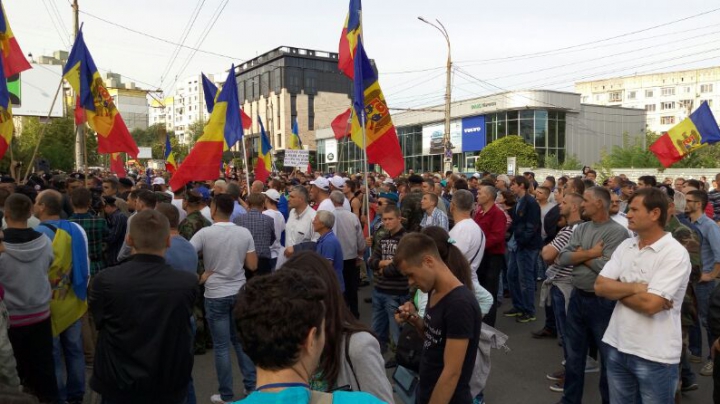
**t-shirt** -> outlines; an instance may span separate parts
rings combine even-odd
[[[281,238],[282,240],[282,235],[285,230],[285,219],[282,213],[276,210],[266,209],[262,213],[274,219],[274,223],[275,241],[271,247],[271,258],[277,258],[280,253],[282,249]]]
[[[550,243],[549,245],[553,247],[556,251],[560,252],[569,242],[575,229],[578,225],[577,223],[575,224],[566,226],[561,229],[556,236]],[[550,279],[558,281],[571,278],[573,269],[572,266],[563,266],[558,264],[558,256],[554,263],[549,266],[546,272],[546,276]]]
[[[419,373],[420,381],[417,391],[417,403],[428,403],[437,382],[444,368],[444,355],[447,339],[469,339],[460,377],[450,403],[455,404],[462,404],[471,403],[473,398],[471,394],[469,384],[477,354],[481,325],[481,315],[479,305],[472,292],[466,286],[458,286],[446,295],[432,307],[428,304],[424,318],[425,328],[424,332],[425,338]]]
[[[302,387],[292,387],[279,391],[255,391],[245,398],[234,403],[239,404],[284,404],[288,403],[301,404],[309,404],[311,395],[310,391]],[[361,392],[353,392],[337,391],[332,394],[332,404],[382,404],[383,402],[377,398],[367,393]]]
[[[330,262],[336,274],[342,292],[345,292],[345,286],[343,274],[343,253],[341,245],[339,241],[333,232],[329,231],[320,237],[317,242],[316,248],[316,252]]]
[[[171,202],[178,210],[179,214],[179,219],[178,223],[182,222],[187,216],[187,212],[183,209],[183,203],[184,199],[175,199],[174,196]]]
[[[616,305],[602,341],[624,353],[634,355],[650,361],[673,365],[677,365],[680,361],[682,346],[681,323],[681,308],[691,271],[690,259],[686,249],[668,232],[663,237],[654,243],[640,250],[637,237],[625,240],[616,250],[601,272],[601,276],[626,283],[642,283],[648,285],[648,293],[657,295],[673,303],[673,309],[663,310],[651,316],[636,311],[625,305],[620,300]]]
[[[198,255],[192,244],[183,237],[179,235],[171,237],[171,246],[166,250],[165,257],[166,263],[176,270],[197,274]]]
[[[317,211],[326,211],[333,212],[335,211],[335,207],[333,203],[330,199],[331,198],[327,198],[321,202],[318,206],[316,210]],[[349,211],[351,211],[350,203],[349,202],[347,198],[345,198],[343,202],[343,209],[345,209]]]
[[[246,282],[245,272],[243,267],[247,253],[255,252],[254,240],[247,229],[228,222],[220,222],[199,230],[190,241],[196,252],[202,252],[205,270],[214,272],[205,283],[205,290],[204,297],[209,298],[220,298],[235,295]]]
[[[484,254],[485,244],[486,240],[483,232],[477,223],[472,219],[468,218],[456,223],[449,233],[450,237],[455,240],[455,244],[469,261],[471,268],[471,276],[473,281],[478,283],[477,271]]]

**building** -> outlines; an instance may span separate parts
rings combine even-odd
[[[647,113],[647,129],[660,133],[666,131],[686,117],[689,110],[694,110],[706,100],[715,116],[720,116],[720,67],[707,68],[622,77],[575,83],[575,91],[581,94],[581,99],[583,103],[645,109]]]
[[[165,130],[168,132],[174,131],[174,97],[158,98],[150,95],[149,104],[149,126],[160,124],[165,125]]]
[[[545,90],[529,90],[499,93],[483,97],[454,102],[451,107],[451,142],[454,146],[453,165],[457,171],[475,171],[474,163],[477,155],[485,146],[493,141],[508,135],[519,135],[535,147],[539,155],[541,165],[548,156],[555,155],[562,162],[567,156],[574,155],[582,162],[589,165],[598,161],[603,150],[610,150],[613,146],[622,145],[624,136],[644,139],[645,121],[645,111],[640,109],[582,104],[580,94]],[[394,114],[393,121],[396,127],[407,169],[418,171],[442,171],[443,165],[444,105]],[[317,130],[317,152],[318,170],[361,172],[362,152],[349,140],[336,141],[331,129]]]
[[[281,161],[281,157],[288,144],[291,133],[292,123],[297,120],[301,139],[305,148],[315,151],[316,128],[329,128],[332,120],[350,106],[350,97],[352,93],[352,81],[338,70],[338,53],[327,52],[283,46],[279,47],[248,61],[237,67],[236,77],[241,105],[245,113],[254,118],[252,128],[246,132],[253,141],[252,148],[253,152],[257,152],[257,136],[259,132],[258,115],[262,119],[277,159]]]

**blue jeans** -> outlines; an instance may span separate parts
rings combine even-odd
[[[79,319],[58,336],[53,338],[53,351],[56,376],[60,401],[82,401],[85,393],[85,364],[84,353],[81,330],[81,322]]]
[[[702,355],[702,328],[705,328],[709,347],[707,357],[708,361],[710,358],[710,350],[714,339],[710,332],[707,322],[707,318],[709,307],[710,296],[715,287],[715,281],[698,283],[695,287],[695,291],[698,304],[698,309],[699,323],[694,326],[690,331],[690,341],[689,350],[693,355],[701,357]]]
[[[234,396],[232,388],[232,371],[230,353],[230,347],[234,348],[243,377],[243,383],[247,392],[254,391],[256,383],[256,373],[254,364],[248,356],[244,353],[235,328],[235,322],[232,314],[236,301],[236,295],[220,298],[205,298],[205,304],[206,316],[213,342],[213,348],[215,360],[215,366],[219,384],[219,392],[223,401],[232,401]]]
[[[576,404],[582,402],[586,361],[591,338],[599,348],[601,363],[600,393],[604,404],[609,403],[608,383],[605,362],[607,345],[601,342],[610,320],[616,302],[593,295],[574,288],[571,295],[566,315],[564,344],[566,356],[564,393],[562,403],[567,404]]]
[[[388,347],[388,328],[394,345],[397,346],[400,333],[399,326],[394,319],[394,314],[397,308],[409,300],[407,295],[394,295],[381,292],[373,288],[372,295],[372,330],[378,337],[383,353]]]
[[[613,403],[634,403],[673,404],[678,380],[678,365],[655,362],[644,359],[637,356],[620,352],[615,347],[607,345],[605,366],[607,370],[610,398]]]
[[[535,307],[534,303],[535,297],[536,282],[535,271],[539,250],[529,250],[518,247],[518,250],[510,253],[510,260],[508,264],[508,275],[509,289],[512,297],[513,305],[516,309],[526,314],[533,316],[535,315]]]
[[[564,339],[566,323],[565,297],[558,287],[552,286],[550,289],[551,298],[552,298],[553,311],[555,318],[555,323],[558,336],[561,343],[562,343],[564,358],[567,358],[567,354]]]

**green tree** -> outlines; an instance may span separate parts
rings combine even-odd
[[[519,136],[514,135],[507,136],[492,142],[480,152],[476,161],[476,169],[481,172],[486,171],[497,173],[502,173],[506,172],[507,166],[507,157],[517,157],[517,166],[530,167],[536,167],[538,162],[538,155],[533,146],[527,143]]]
[[[649,132],[645,134],[645,138],[639,137],[631,138],[627,133],[623,134],[623,144],[620,146],[613,146],[610,151],[601,151],[601,159],[598,166],[602,171],[607,172],[614,168],[653,168],[662,169],[663,167],[653,153],[648,148],[659,136],[653,132]]]
[[[191,134],[192,144],[193,144],[202,136],[206,123],[203,119],[195,121],[188,126],[188,133]]]

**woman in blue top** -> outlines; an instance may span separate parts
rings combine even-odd
[[[326,285],[318,277],[296,269],[284,269],[273,274],[252,279],[239,294],[235,312],[239,335],[245,351],[257,367],[257,389],[240,403],[246,404],[294,403],[301,404],[342,404],[347,403],[374,404],[383,402],[366,393],[337,391],[333,394],[311,391],[309,382],[318,367],[325,345],[325,307]]]

